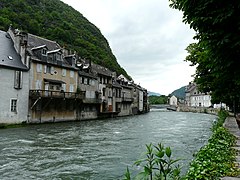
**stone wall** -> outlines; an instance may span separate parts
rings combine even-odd
[[[220,110],[220,109],[213,108],[201,107],[194,107],[186,106],[180,105],[182,106],[178,106],[177,111],[182,112],[188,112],[203,113],[212,114],[217,115]]]

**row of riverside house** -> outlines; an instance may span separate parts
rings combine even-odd
[[[55,42],[29,33],[25,33],[14,28],[10,27],[8,32],[0,31],[0,93],[1,97],[0,104],[1,109],[0,114],[0,124],[13,124],[26,122],[29,123],[37,123],[63,121],[93,119],[111,117],[132,115],[141,113],[145,113],[149,111],[147,96],[147,90],[129,80],[122,75],[118,76],[113,72],[106,68],[93,63],[89,60],[82,59],[74,52],[65,49]]]

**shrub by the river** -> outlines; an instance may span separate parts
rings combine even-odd
[[[172,154],[171,148],[169,147],[164,148],[164,146],[160,143],[156,146],[151,144],[147,145],[146,146],[147,150],[146,154],[146,158],[139,160],[135,162],[135,165],[139,166],[143,164],[143,170],[132,179],[150,179],[148,180],[157,179],[165,180],[168,179],[173,179],[177,180],[180,179],[180,170],[179,165],[175,165],[178,160],[175,160],[171,158]],[[129,170],[127,167],[127,171],[126,171],[124,180],[131,180],[131,175]]]
[[[225,119],[228,115],[226,111],[220,111],[218,115],[218,121],[213,124],[212,130],[213,134],[208,141],[208,144],[201,148],[199,152],[196,155],[195,159],[191,162],[189,170],[186,175],[185,179],[219,179],[224,176],[236,176],[239,172],[234,163],[233,163],[235,159],[236,155],[236,151],[232,147],[236,142],[236,138],[231,134],[223,126]]]

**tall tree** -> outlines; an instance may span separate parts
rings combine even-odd
[[[170,7],[183,11],[183,22],[187,23],[195,30],[197,34],[195,38],[199,40],[198,44],[192,45],[187,48],[191,55],[187,57],[187,60],[192,62],[195,65],[197,65],[197,71],[195,77],[197,83],[205,90],[211,90],[213,101],[219,101],[223,100],[230,105],[235,101],[239,105],[240,91],[240,36],[239,32],[240,28],[240,20],[239,22],[240,14],[240,1],[234,0],[230,1],[220,0],[170,0]],[[194,56],[195,52],[199,52],[198,56]]]

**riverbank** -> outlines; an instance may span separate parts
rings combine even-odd
[[[219,113],[220,109],[213,108],[203,107],[193,107],[180,105],[177,107],[177,111],[180,112],[190,112],[201,113],[205,113],[209,114],[218,115],[218,111]]]
[[[225,128],[229,130],[228,131],[236,137],[236,146],[232,148],[235,149],[237,151],[236,160],[236,165],[240,171],[240,130],[237,123],[236,118],[232,117],[227,117],[229,118],[226,118],[224,125]],[[238,177],[223,177],[222,180],[235,180],[240,179],[240,175],[236,176]]]
[[[195,159],[191,162],[189,170],[186,176],[186,179],[220,179],[220,178],[229,180],[234,179],[240,179],[238,176],[240,175],[239,162],[240,158],[239,157],[239,137],[240,133],[237,125],[236,120],[233,116],[229,116],[229,114],[225,111],[220,111],[218,115],[218,119],[213,125],[211,129],[213,133],[209,139],[207,144],[201,148],[197,154],[195,155]],[[229,177],[223,177],[227,175]]]

